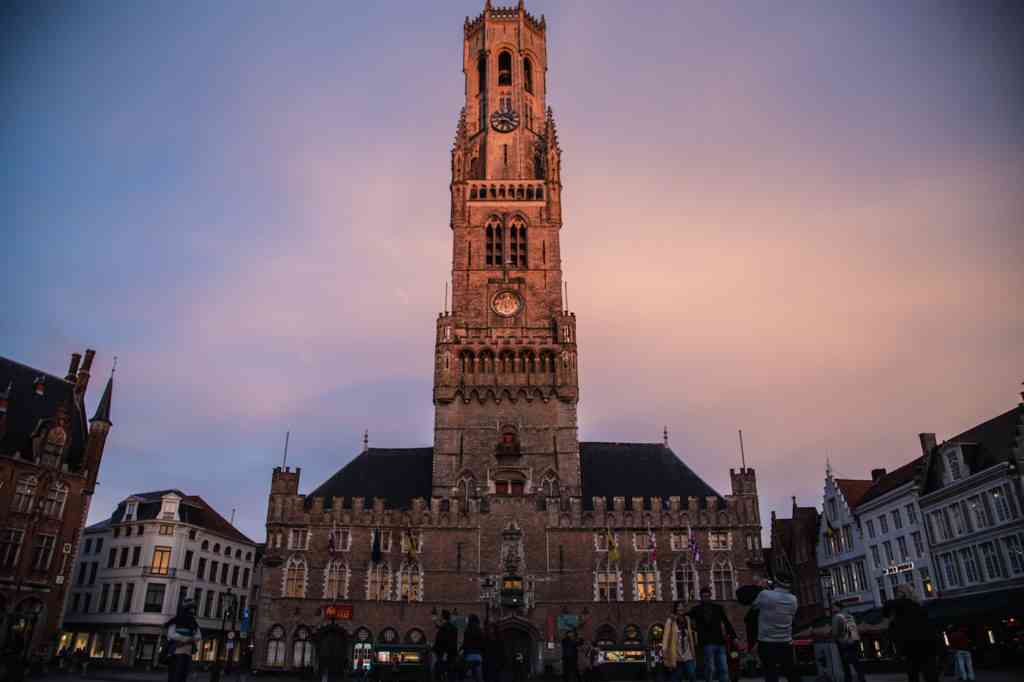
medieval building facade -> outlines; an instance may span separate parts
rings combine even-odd
[[[74,352],[66,375],[61,377],[0,357],[0,649],[21,651],[23,656],[46,655],[53,651],[70,587],[72,571],[111,424],[112,376],[108,381],[91,420],[87,419],[85,400],[95,351],[86,349],[84,356]]]
[[[441,608],[477,614],[499,627],[508,646],[522,652],[535,670],[557,653],[557,621],[581,623],[585,636],[607,642],[649,643],[674,599],[693,603],[701,586],[708,585],[739,627],[743,612],[734,598],[736,588],[764,576],[757,485],[753,469],[731,470],[731,490],[724,496],[712,489],[665,444],[580,442],[577,425],[579,351],[575,315],[566,307],[562,277],[562,159],[553,112],[547,105],[547,25],[522,8],[493,8],[488,1],[481,16],[464,23],[463,59],[466,99],[459,119],[451,160],[452,305],[436,321],[434,380],[435,429],[433,447],[405,449],[368,448],[311,493],[300,494],[300,470],[274,469],[269,499],[254,664],[268,669],[303,665],[310,631],[324,621],[326,606],[344,601],[347,627],[362,645],[421,642],[433,636],[435,615]]]

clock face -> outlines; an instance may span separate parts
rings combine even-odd
[[[518,295],[511,291],[504,291],[496,294],[492,302],[492,308],[499,316],[508,317],[515,315],[521,308],[521,301]]]
[[[490,117],[492,128],[499,132],[510,132],[517,128],[519,124],[519,119],[518,114],[510,109],[495,111]]]

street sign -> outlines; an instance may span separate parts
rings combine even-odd
[[[915,564],[911,561],[888,566],[883,573],[888,576],[906,572],[913,570]]]

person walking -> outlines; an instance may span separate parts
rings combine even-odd
[[[479,617],[475,614],[471,614],[468,618],[467,626],[463,635],[462,653],[471,679],[475,682],[483,682],[483,659],[487,644],[483,630],[481,626]]]
[[[696,682],[696,667],[694,638],[692,625],[690,620],[683,612],[681,602],[675,602],[671,613],[665,623],[661,645],[664,665],[669,682],[680,682],[685,674],[687,682]]]
[[[458,651],[458,630],[451,621],[451,613],[447,610],[442,610],[433,648],[436,657],[435,672],[435,679],[447,682],[456,682],[453,678],[456,669],[455,664]]]
[[[865,677],[863,665],[860,659],[859,644],[861,638],[857,624],[853,616],[845,611],[841,603],[837,601],[835,605],[836,612],[832,620],[832,633],[836,642],[846,682],[853,682],[853,676],[855,671],[859,682],[865,682]]]
[[[716,669],[719,682],[729,682],[728,662],[725,641],[726,636],[736,639],[737,635],[722,606],[711,601],[711,587],[703,587],[700,591],[700,603],[686,614],[693,622],[699,644],[702,648],[705,662],[705,673],[707,682],[711,682]]]
[[[169,649],[168,682],[186,682],[189,676],[194,649],[202,638],[202,634],[195,616],[196,608],[194,600],[186,598],[182,603],[177,615],[166,624]]]
[[[965,628],[961,627],[952,631],[948,636],[949,647],[953,654],[954,661],[955,677],[958,680],[975,680],[972,655],[970,649],[970,642]]]
[[[562,666],[562,676],[563,682],[582,682],[580,675],[578,664],[579,650],[579,643],[576,630],[572,628],[567,630],[561,642]]]
[[[924,607],[918,602],[916,593],[910,584],[898,584],[894,591],[895,595],[894,599],[887,601],[883,608],[883,616],[890,619],[889,634],[902,656],[906,659],[908,682],[918,682],[923,675],[926,682],[937,682],[938,676],[936,663],[937,653],[937,632],[929,621]]]
[[[787,573],[776,573],[773,587],[760,592],[755,599],[752,606],[758,609],[758,636],[757,647],[764,672],[765,682],[778,682],[780,672],[790,682],[800,682],[800,678],[795,669],[792,646],[792,627],[798,604],[797,599],[790,591],[792,578]]]

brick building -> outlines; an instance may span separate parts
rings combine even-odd
[[[822,596],[822,586],[817,559],[817,542],[821,515],[815,507],[800,507],[793,496],[791,518],[779,518],[773,510],[771,516],[771,544],[769,574],[781,569],[788,571],[793,578],[792,592],[797,596],[799,605],[794,624],[799,631],[825,615],[826,611]]]
[[[58,377],[4,358],[0,358],[0,650],[11,645],[13,638],[22,637],[25,652],[44,654],[52,650],[60,626],[72,569],[111,424],[112,376],[108,381],[92,419],[87,421],[85,399],[95,352],[87,349],[84,355],[73,353],[66,377]]]
[[[671,600],[694,601],[699,586],[710,585],[739,627],[743,609],[733,600],[736,587],[763,577],[756,478],[753,469],[732,470],[730,494],[720,495],[687,466],[666,444],[578,442],[578,351],[575,315],[565,307],[561,269],[561,155],[553,112],[547,105],[546,24],[522,8],[492,8],[489,1],[480,17],[465,21],[463,51],[466,99],[459,119],[451,160],[452,300],[436,322],[434,383],[435,429],[433,447],[405,449],[368,448],[311,493],[300,494],[300,470],[273,470],[254,659],[259,667],[290,667],[308,662],[310,631],[323,622],[324,606],[337,600],[353,607],[349,629],[364,643],[418,642],[434,636],[433,615],[443,607],[496,622],[510,651],[521,651],[533,670],[558,657],[556,623],[579,618],[585,636],[607,642],[648,644],[652,627],[664,622]]]

